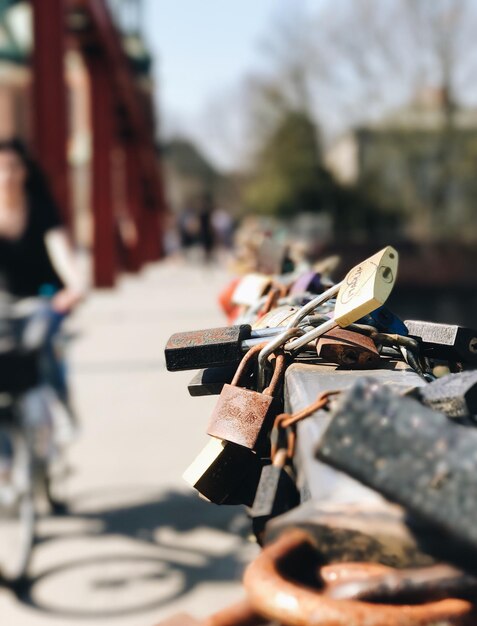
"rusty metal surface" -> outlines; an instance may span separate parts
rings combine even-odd
[[[243,378],[250,369],[253,363],[256,359],[262,349],[266,344],[266,342],[264,342],[251,348],[241,359],[240,363],[237,368],[234,376],[231,383],[232,385],[237,386],[243,383]]]
[[[450,597],[473,600],[477,599],[477,578],[466,574],[462,570],[443,564],[437,564],[431,567],[400,570],[376,564],[362,563],[339,563],[321,568],[321,577],[326,586],[326,595],[336,599],[351,599],[364,601],[387,602],[406,604],[446,599]]]
[[[294,529],[301,529],[306,532],[319,554],[320,561],[325,564],[337,562],[367,561],[398,568],[424,567],[436,564],[436,559],[433,554],[442,544],[442,535],[426,530],[421,530],[409,524],[405,510],[382,499],[377,502],[365,502],[357,504],[308,501],[292,511],[273,520],[266,526],[265,543],[270,544],[284,533]]]
[[[451,599],[412,605],[375,604],[351,600],[338,600],[325,596],[326,581],[320,580],[319,573],[304,580],[303,575],[304,565],[307,561],[312,570],[320,565],[309,556],[314,547],[305,532],[298,530],[283,535],[278,541],[265,548],[260,556],[246,569],[244,583],[251,603],[257,612],[271,619],[275,619],[288,626],[467,626],[476,625],[477,613],[474,606],[466,600]],[[293,579],[291,573],[293,569],[301,574],[302,582]],[[286,568],[286,578],[281,571]]]
[[[207,433],[212,436],[235,443],[250,449],[256,449],[260,439],[271,427],[277,404],[273,396],[282,381],[285,370],[285,358],[282,353],[277,356],[274,371],[269,387],[262,393],[236,386],[240,383],[241,379],[265,344],[261,344],[251,349],[242,360],[233,379],[231,384],[225,384],[209,421]]]
[[[223,388],[208,424],[207,433],[212,436],[244,446],[250,449],[254,449],[256,445],[263,427],[274,401],[272,396],[226,384]]]
[[[380,356],[373,339],[364,335],[348,330],[340,328],[334,328],[320,338],[317,343],[317,353],[325,362],[336,363],[343,366],[355,369],[363,369],[375,367],[380,361]]]

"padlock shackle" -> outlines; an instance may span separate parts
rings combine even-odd
[[[317,296],[298,310],[288,323],[286,327],[288,330],[298,326],[303,319],[310,313],[311,313],[319,306],[336,295],[337,295],[344,281],[341,281],[321,294]]]
[[[286,344],[286,350],[293,352],[300,349],[305,346],[309,343],[317,339],[321,336],[325,334],[337,326],[336,322],[333,318],[315,328],[305,333],[301,336],[294,340]]]
[[[258,389],[263,390],[265,383],[265,370],[267,361],[270,355],[280,348],[290,339],[299,335],[303,334],[304,330],[303,329],[294,327],[294,328],[287,329],[271,340],[263,344],[258,357]]]
[[[275,365],[273,375],[269,384],[267,388],[263,390],[263,394],[272,396],[275,395],[276,390],[282,379],[285,373],[286,361],[285,357],[283,353],[279,353],[276,357]]]
[[[267,344],[266,342],[262,342],[249,350],[242,359],[236,371],[231,383],[232,386],[238,386],[242,377],[247,372],[249,367],[251,363],[261,351]]]

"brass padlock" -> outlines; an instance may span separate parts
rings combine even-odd
[[[288,324],[288,328],[292,328],[309,313],[313,311],[316,307],[336,294],[336,302],[332,318],[295,339],[286,345],[287,350],[292,351],[298,350],[333,329],[337,325],[344,328],[384,304],[391,292],[396,278],[398,263],[398,253],[391,246],[387,247],[350,270],[343,281],[303,306]]]
[[[216,504],[227,504],[232,505],[243,504],[249,506],[253,503],[261,472],[261,461],[255,453],[244,447],[213,438],[209,442],[183,474],[183,478],[187,483],[198,491],[203,498]]]
[[[373,340],[369,337],[356,332],[336,327],[318,339],[317,346],[317,355],[327,362],[334,363],[354,369],[370,369],[376,367],[380,360],[380,355]]]
[[[277,402],[274,395],[283,378],[285,370],[285,358],[281,353],[277,356],[273,375],[269,385],[262,393],[238,386],[256,357],[265,344],[260,344],[246,354],[238,368],[231,384],[225,384],[220,395],[216,406],[209,421],[207,433],[214,437],[238,444],[255,451],[263,437],[267,434],[273,425],[273,420],[278,411]]]

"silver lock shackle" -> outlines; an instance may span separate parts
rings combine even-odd
[[[300,308],[287,324],[286,329],[290,329],[298,326],[301,321],[310,313],[314,311],[319,306],[336,295],[337,295],[344,281],[341,281],[321,294],[317,296],[309,302]]]
[[[279,348],[283,346],[288,340],[302,334],[304,330],[296,327],[295,328],[287,329],[275,338],[268,342],[261,350],[258,357],[258,388],[261,392],[265,386],[265,368],[268,357]]]
[[[333,317],[327,321],[315,328],[305,333],[298,338],[290,342],[285,345],[285,349],[288,351],[293,351],[297,350],[326,333],[338,325]]]
[[[298,310],[292,317],[285,328],[286,329],[264,347],[259,355],[259,376],[264,372],[265,361],[272,352],[278,348],[284,345],[292,338],[300,336],[296,341],[300,341],[301,335],[305,336],[309,334],[304,332],[299,325],[305,318],[319,306],[337,294],[344,281],[341,281],[323,293],[317,296]],[[306,345],[307,341],[299,345]],[[294,345],[294,341],[287,345]]]

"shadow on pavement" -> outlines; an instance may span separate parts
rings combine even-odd
[[[87,494],[71,503],[72,514],[65,519],[86,521],[85,530],[43,536],[38,543],[44,546],[52,542],[75,539],[124,537],[137,542],[138,552],[132,554],[130,548],[122,553],[90,555],[83,558],[70,558],[66,549],[64,561],[42,571],[23,584],[18,591],[19,600],[37,610],[55,617],[97,620],[155,610],[187,594],[200,583],[234,582],[240,579],[244,564],[245,537],[249,531],[249,525],[241,507],[216,506],[202,501],[194,494],[171,491],[143,499],[137,490],[131,489],[132,504],[125,503],[111,507],[91,507],[91,501],[102,502],[106,497],[115,497],[111,492]],[[79,579],[84,598],[74,598],[71,602],[61,593],[44,595],[38,588],[47,585],[53,590],[55,582],[66,578]],[[207,531],[207,538],[190,541],[189,533]],[[146,598],[135,592],[142,585],[148,585]],[[105,593],[109,595],[99,603],[93,596]],[[123,602],[128,593],[133,596],[132,601]],[[144,554],[144,545],[152,549]],[[166,540],[161,539],[166,530]]]

